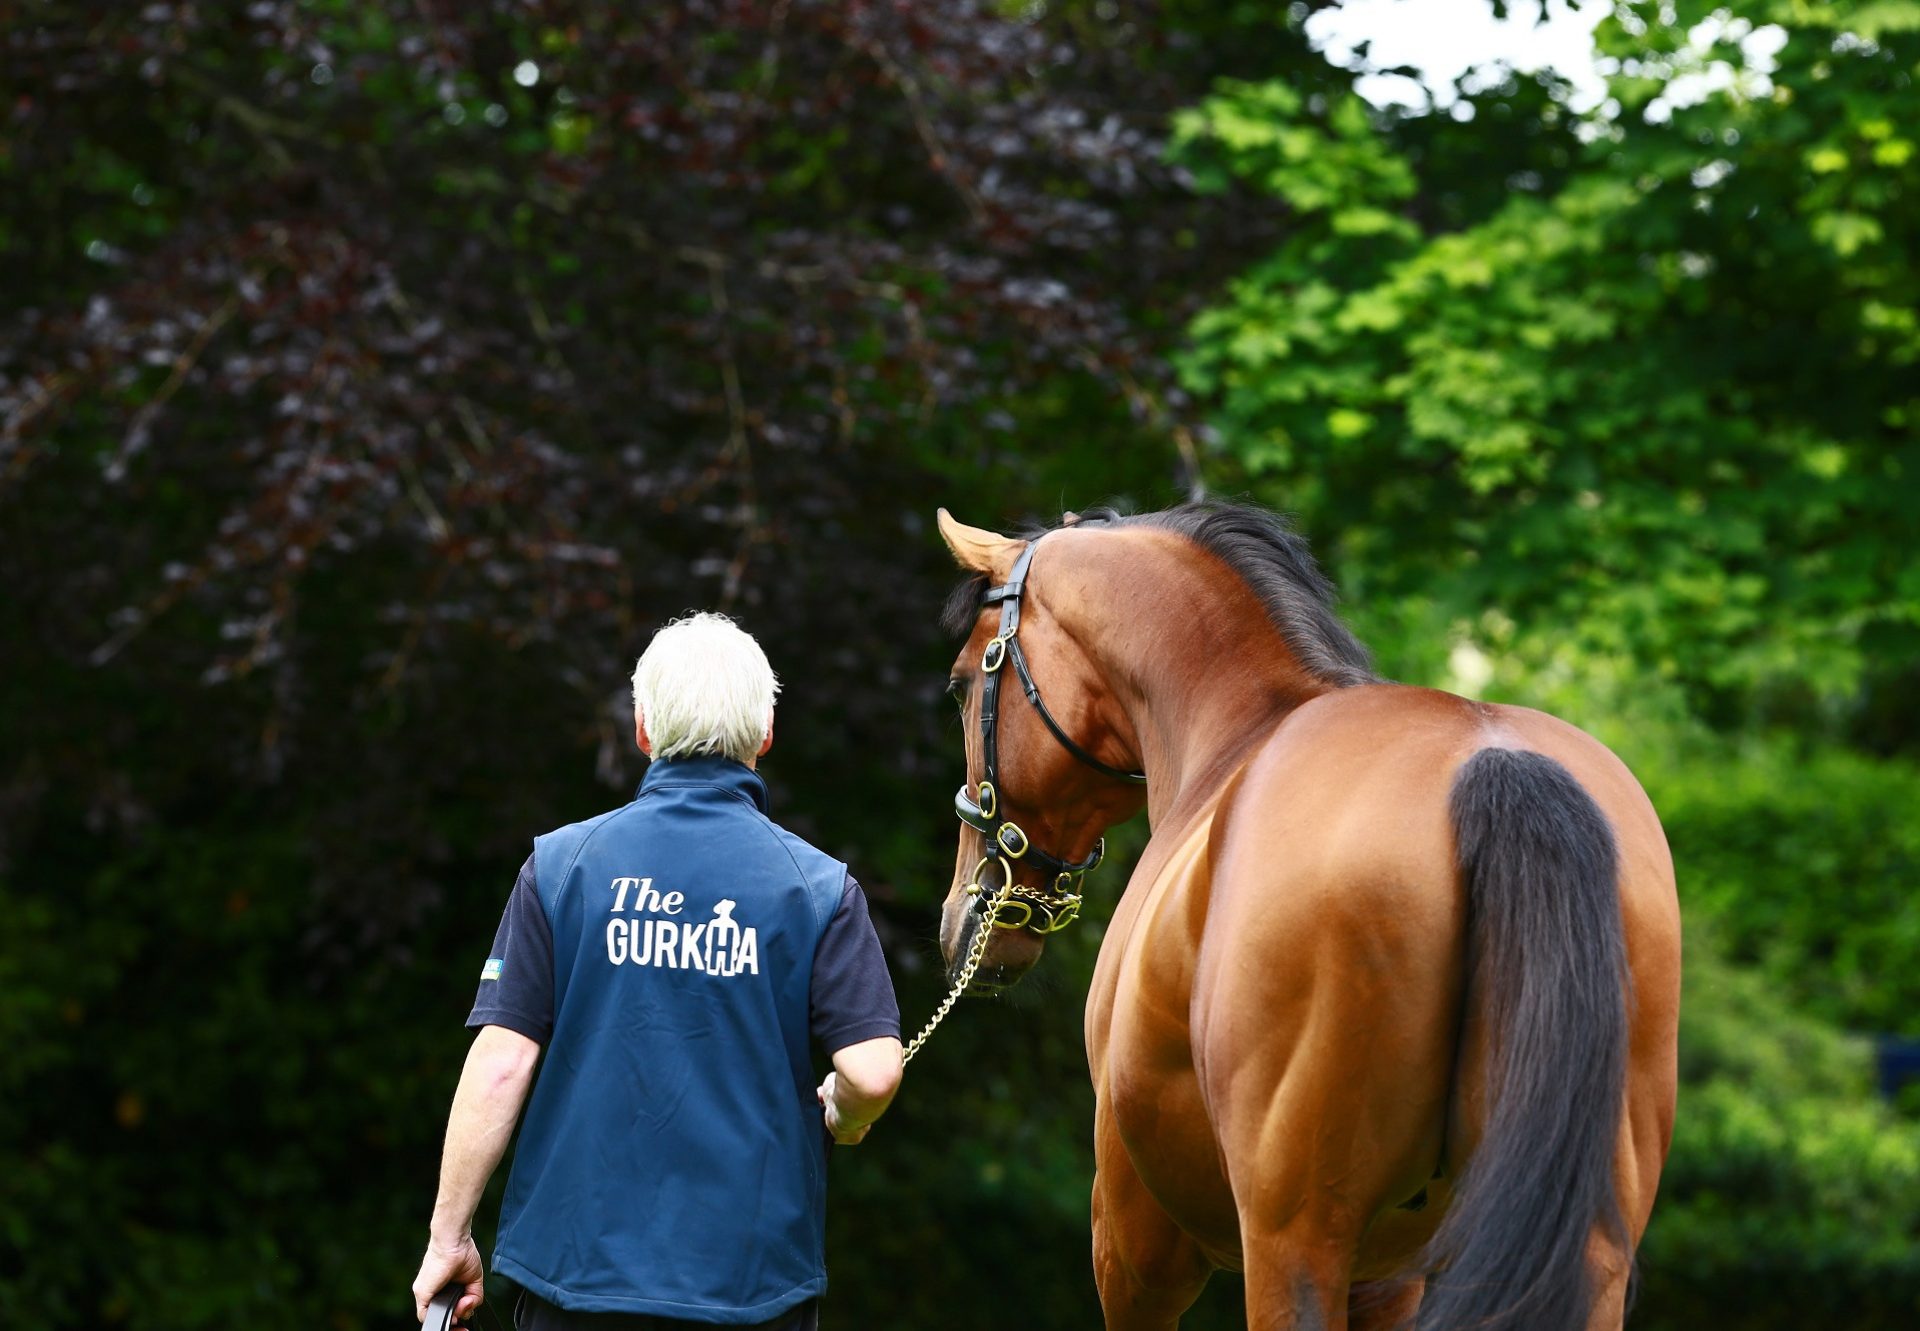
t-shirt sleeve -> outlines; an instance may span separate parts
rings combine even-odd
[[[551,1035],[554,1017],[554,958],[550,926],[538,893],[534,858],[529,856],[515,883],[480,978],[476,1000],[465,1025],[472,1030],[489,1024],[508,1027],[544,1046]]]
[[[900,1037],[900,1019],[896,996],[879,939],[870,916],[864,892],[849,873],[838,909],[826,928],[816,952],[811,983],[811,1033],[829,1055],[855,1043],[884,1036]]]

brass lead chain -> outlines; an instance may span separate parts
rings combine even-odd
[[[1012,873],[1008,870],[1003,877],[1004,882],[977,926],[963,966],[952,987],[927,1024],[907,1046],[903,1056],[903,1066],[911,1061],[971,983],[994,931],[999,911],[1006,903],[1014,886]]]

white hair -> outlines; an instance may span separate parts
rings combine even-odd
[[[632,678],[635,708],[646,728],[655,760],[719,754],[744,763],[756,757],[771,729],[775,697],[781,687],[764,652],[754,638],[721,613],[701,612],[672,622],[658,631],[637,663]]]

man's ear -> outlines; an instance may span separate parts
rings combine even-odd
[[[652,754],[652,747],[643,716],[636,707],[635,718],[635,733],[636,743],[641,752],[651,760]]]
[[[949,511],[942,507],[937,511],[937,522],[941,534],[961,569],[986,575],[990,581],[999,582],[1005,580],[1025,543],[987,530],[968,526],[953,518]]]

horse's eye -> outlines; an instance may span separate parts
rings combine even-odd
[[[964,704],[968,685],[964,679],[956,677],[949,680],[946,691],[947,695],[957,704]]]

